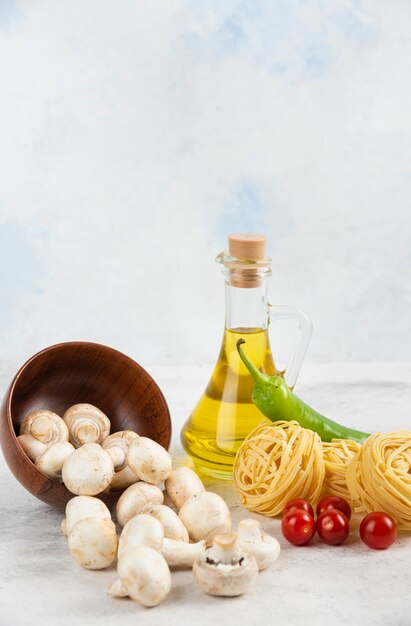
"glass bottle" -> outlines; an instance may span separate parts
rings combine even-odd
[[[268,278],[271,274],[271,260],[265,256],[266,236],[248,235],[230,235],[229,240],[229,252],[221,252],[215,260],[222,265],[225,279],[226,313],[224,334],[219,356],[212,375],[204,392],[182,429],[181,438],[183,447],[193,459],[196,469],[210,475],[230,479],[235,453],[247,434],[265,418],[252,402],[251,395],[253,380],[238,355],[236,344],[239,338],[245,338],[244,349],[257,367],[268,375],[285,375],[288,385],[293,389],[307,350],[312,331],[312,325],[306,314],[292,307],[270,305],[267,299]],[[300,328],[299,339],[287,368],[281,373],[276,368],[270,346],[268,329],[271,322],[283,319],[294,319]]]

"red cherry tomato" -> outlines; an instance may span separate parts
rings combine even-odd
[[[329,496],[324,498],[318,503],[316,511],[318,517],[324,512],[328,510],[338,510],[344,513],[349,521],[351,517],[351,508],[348,502],[344,499],[340,497],[336,496]]]
[[[346,516],[340,511],[336,509],[323,511],[323,513],[317,518],[317,530],[319,535],[324,542],[331,545],[341,545],[349,535],[349,522]]]
[[[289,501],[286,505],[283,510],[283,515],[292,510],[303,510],[310,514],[314,518],[314,512],[312,506],[306,500],[302,499],[296,499]]]
[[[397,527],[395,522],[391,516],[383,512],[373,512],[364,517],[360,526],[360,535],[363,542],[372,549],[385,549],[391,546],[395,541],[397,537]]]
[[[301,509],[293,509],[283,515],[281,527],[283,535],[291,544],[298,546],[304,545],[309,543],[315,534],[316,530],[315,520],[309,513]]]

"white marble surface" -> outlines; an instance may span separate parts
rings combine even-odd
[[[106,595],[106,588],[116,577],[115,568],[99,572],[84,571],[71,558],[60,530],[61,514],[36,500],[15,481],[2,459],[0,463],[1,490],[0,495],[0,626],[48,625],[81,626],[132,625],[207,625],[230,626],[234,624],[269,625],[338,625],[409,626],[411,611],[410,578],[411,538],[403,535],[391,549],[383,552],[371,551],[360,543],[354,530],[345,546],[331,547],[316,542],[306,548],[295,548],[285,543],[279,535],[279,521],[263,520],[264,528],[277,536],[282,546],[282,555],[273,570],[260,573],[256,588],[248,595],[234,599],[213,598],[202,594],[195,585],[190,571],[174,572],[172,591],[164,603],[153,609],[144,609],[128,599],[112,599]],[[386,429],[411,425],[411,364],[369,364],[305,366],[298,392],[310,403],[331,416],[365,429]],[[181,425],[207,380],[211,368],[149,367],[169,401],[174,423],[173,453],[179,463],[183,460],[178,434]],[[229,483],[212,483],[211,488],[226,496],[236,521],[245,514],[232,491]],[[5,389],[9,376],[1,377],[1,391]]]

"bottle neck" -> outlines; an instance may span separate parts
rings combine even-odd
[[[238,329],[267,329],[268,325],[268,302],[267,298],[268,282],[266,278],[260,280],[260,285],[250,288],[239,287],[232,285],[230,281],[225,280],[226,315],[225,326],[229,330]]]

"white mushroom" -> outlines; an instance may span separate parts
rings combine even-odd
[[[246,592],[255,581],[258,573],[258,566],[256,560],[252,557],[242,554],[238,544],[237,533],[230,533],[223,535],[214,536],[213,546],[206,553],[205,559],[195,562],[193,568],[193,573],[199,587],[206,593],[216,596],[237,596]]]
[[[150,503],[144,508],[144,512],[157,518],[164,528],[164,537],[177,541],[188,542],[189,540],[189,535],[187,530],[180,518],[172,509],[162,504],[156,504]]]
[[[204,485],[196,473],[188,467],[183,466],[172,470],[165,483],[167,493],[177,508],[180,509],[187,500],[193,496],[205,491]]]
[[[87,495],[91,496],[96,495],[102,492],[110,485],[114,472],[114,466],[111,458],[107,451],[102,449],[100,445],[93,443],[84,445],[76,450],[65,460],[62,471],[63,481],[68,490],[77,495]]]
[[[109,519],[104,519],[93,517],[79,520],[72,528],[68,536],[68,543],[70,551],[75,560],[87,569],[97,570],[108,567],[116,558],[118,541],[114,523]]]
[[[218,495],[214,493],[205,491],[186,500],[179,512],[179,516],[189,533],[190,538],[194,541],[205,539],[208,545],[211,544],[215,535],[229,532],[231,529],[231,516],[227,505],[223,499]]]
[[[35,462],[37,458],[41,456],[47,449],[47,445],[34,438],[32,435],[26,433],[21,435],[17,437],[17,441],[25,453],[30,459],[31,461]]]
[[[107,506],[98,498],[87,496],[75,496],[67,503],[65,511],[65,517],[61,526],[63,534],[68,535],[71,531],[74,525],[79,521],[85,518],[90,518],[111,519],[111,515]]]
[[[62,477],[62,469],[65,461],[70,454],[75,450],[74,446],[67,441],[62,442],[57,442],[48,447],[41,456],[36,459],[35,464],[39,471],[52,480],[59,483],[63,482]]]
[[[23,420],[20,427],[20,435],[29,434],[36,439],[48,446],[58,441],[62,442],[69,440],[69,435],[67,427],[61,417],[51,411],[44,409],[39,409],[28,414]]]
[[[147,546],[159,551],[162,547],[164,536],[164,530],[159,520],[148,514],[139,514],[129,520],[123,529],[120,536],[118,552],[118,558],[121,558],[129,549],[140,546]]]
[[[164,496],[161,490],[154,485],[140,481],[130,486],[123,492],[118,501],[116,507],[116,513],[117,519],[120,525],[123,526],[134,516],[142,512],[145,506],[150,503],[157,504],[162,504]]]
[[[167,479],[172,469],[172,462],[171,457],[165,448],[156,442],[146,437],[140,437],[132,443],[128,450],[127,457],[127,463],[131,470],[142,480],[149,483],[157,485]]]
[[[238,537],[240,547],[244,554],[254,557],[258,565],[259,570],[265,569],[277,560],[281,551],[279,542],[274,538],[261,530],[261,526],[259,521],[252,519],[244,519],[239,522],[238,529]]]
[[[118,572],[122,587],[132,599],[144,606],[149,607],[155,606],[165,599],[171,588],[171,576],[169,568],[165,559],[161,554],[152,548],[145,546],[140,546],[127,551],[118,563]]]
[[[195,562],[205,558],[206,547],[206,543],[204,540],[194,543],[189,543],[182,541],[178,541],[171,539],[165,537],[162,544],[161,551],[169,566],[172,567],[187,567],[191,568]]]
[[[82,403],[71,406],[63,415],[63,419],[68,428],[70,442],[77,448],[85,444],[92,443],[100,443],[109,435],[111,426],[110,421],[106,415],[99,409],[91,404]]]
[[[138,476],[127,466],[126,461],[127,452],[130,446],[135,440],[139,438],[138,434],[129,430],[125,430],[116,432],[105,438],[101,445],[105,449],[111,454],[116,471],[110,486],[113,491],[125,489],[139,480]]]

